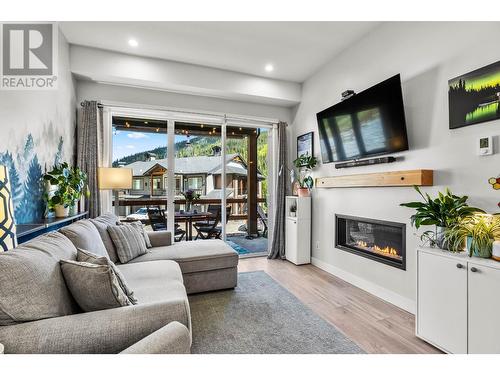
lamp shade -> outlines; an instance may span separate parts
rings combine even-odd
[[[132,189],[132,169],[128,168],[113,168],[99,167],[98,170],[98,183],[99,189],[104,190],[127,189]]]
[[[17,246],[16,229],[14,218],[14,214],[10,181],[8,175],[8,171],[6,166],[0,165],[0,251],[6,251]]]

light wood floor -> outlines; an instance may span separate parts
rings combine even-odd
[[[368,353],[439,353],[441,352],[415,336],[415,316],[368,293],[312,265],[296,266],[289,262],[260,257],[241,259],[238,268],[240,273],[260,270],[264,271],[320,316],[335,326]]]

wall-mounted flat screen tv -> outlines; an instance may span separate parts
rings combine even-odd
[[[317,117],[322,161],[326,163],[360,159],[408,150],[408,144],[400,75],[398,74],[337,104],[318,113]]]

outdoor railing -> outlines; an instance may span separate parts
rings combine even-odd
[[[153,197],[149,198],[127,199],[119,199],[119,206],[125,207],[136,206],[166,206],[168,202],[167,198],[158,198]],[[197,205],[221,204],[221,199],[213,199],[201,198],[194,203]],[[227,204],[242,204],[247,203],[247,198],[227,198],[226,201]],[[231,214],[229,219],[235,220],[248,218],[246,214]],[[175,199],[173,203],[181,205],[187,204],[185,199]],[[266,198],[258,198],[256,203],[266,203]],[[113,203],[114,206],[114,200]]]

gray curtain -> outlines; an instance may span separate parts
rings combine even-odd
[[[97,169],[99,165],[100,153],[102,150],[102,141],[103,137],[102,130],[102,109],[98,107],[97,101],[83,101],[80,113],[77,131],[77,166],[88,175],[88,185],[91,196],[87,199],[86,206],[91,218],[98,216],[100,213],[100,200],[97,177]]]
[[[268,256],[269,259],[285,259],[285,223],[286,219],[285,214],[285,207],[286,197],[289,191],[288,187],[287,148],[287,139],[286,132],[287,124],[281,121],[278,125],[278,174],[276,190],[275,211],[272,242],[270,254]]]

